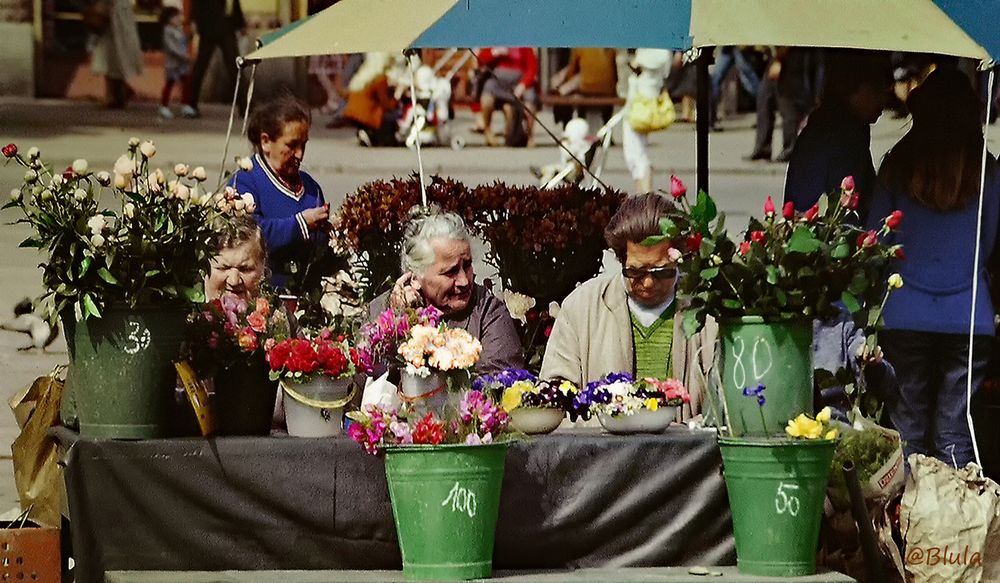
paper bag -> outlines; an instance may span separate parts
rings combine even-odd
[[[47,433],[50,428],[59,425],[59,412],[64,382],[53,376],[38,377],[32,384],[13,396],[8,402],[22,430],[12,445],[12,452],[15,482],[22,509],[31,506],[30,518],[40,524],[57,528],[60,526],[63,495],[62,469],[58,465],[58,444]]]
[[[398,410],[401,405],[396,386],[387,380],[388,372],[376,379],[367,376],[362,397],[361,407],[363,408],[368,405],[377,406],[385,410]]]
[[[937,459],[913,453],[908,459],[911,469],[902,500],[900,529],[904,540],[903,560],[908,574],[915,583],[963,583],[1000,581],[1000,484],[982,476],[980,468],[973,463],[958,471]]]

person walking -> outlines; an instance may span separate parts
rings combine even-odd
[[[788,162],[802,122],[814,105],[815,92],[816,66],[810,49],[798,47],[778,47],[771,58],[757,96],[757,125],[753,152],[744,158],[750,161],[771,160],[776,111],[780,113],[782,120],[782,149],[776,158],[775,162]]]
[[[188,117],[200,117],[199,108],[200,96],[205,77],[214,54],[217,49],[222,53],[223,68],[226,74],[227,91],[231,93],[236,86],[236,60],[239,55],[236,33],[245,27],[245,21],[239,0],[192,0],[191,4],[193,20],[197,29],[198,39],[198,49],[192,75],[191,100],[191,111]]]
[[[127,0],[110,0],[110,9],[107,15],[105,28],[97,35],[93,50],[91,67],[94,73],[104,76],[106,85],[105,104],[109,109],[123,109],[134,92],[128,83],[129,79],[139,76],[142,72],[142,53],[135,16],[131,2]]]
[[[165,119],[171,119],[175,116],[169,106],[174,87],[179,84],[181,88],[182,98],[182,114],[186,117],[194,117],[196,113],[189,103],[190,99],[189,75],[190,71],[190,61],[187,35],[183,28],[183,17],[181,12],[177,7],[170,6],[163,8],[160,17],[160,22],[163,28],[163,42],[165,81],[161,96],[160,116]]]
[[[879,171],[879,180],[868,221],[868,229],[882,229],[890,212],[899,209],[905,218],[892,232],[890,243],[903,245],[907,260],[897,263],[904,285],[890,294],[883,313],[885,328],[879,338],[886,359],[895,367],[899,389],[886,396],[888,415],[903,439],[905,455],[916,453],[932,456],[960,469],[975,458],[968,418],[967,384],[971,375],[973,396],[983,381],[995,331],[987,267],[995,248],[1000,217],[1000,178],[995,157],[986,155],[981,235],[977,235],[984,140],[981,123],[981,103],[968,77],[954,68],[939,68],[909,94],[907,105],[914,123],[905,136],[887,153]],[[971,369],[968,364],[970,312],[975,305]],[[978,271],[974,271],[974,248],[979,250]],[[973,298],[973,278],[978,290]]]

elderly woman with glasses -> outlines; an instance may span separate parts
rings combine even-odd
[[[679,256],[668,240],[655,245],[644,245],[643,241],[651,236],[660,234],[659,221],[671,208],[671,203],[657,193],[628,197],[605,229],[605,238],[622,265],[621,270],[610,270],[584,283],[568,296],[561,307],[546,348],[540,376],[544,378],[560,378],[580,384],[597,379],[610,372],[630,371],[638,377],[676,378],[685,383],[692,395],[692,409],[697,409],[698,375],[695,369],[699,356],[704,364],[711,364],[710,355],[700,354],[700,336],[689,340],[683,336],[676,313],[675,288],[678,272],[675,260]]]

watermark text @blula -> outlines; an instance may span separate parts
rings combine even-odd
[[[909,547],[906,551],[906,564],[911,565],[947,566],[951,565],[962,566],[969,565],[982,566],[982,558],[980,552],[971,550],[968,545],[954,547],[946,545],[942,547]]]

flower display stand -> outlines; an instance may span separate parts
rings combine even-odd
[[[403,446],[386,448],[385,467],[390,496],[403,562],[403,573],[407,579],[444,581],[484,578],[491,576],[494,541],[507,448],[507,443],[484,445]]]
[[[724,320],[719,323],[723,391],[730,426],[734,435],[753,435],[762,436],[766,434],[763,418],[771,431],[780,430],[788,420],[801,413],[813,411],[812,321],[766,322],[761,318],[750,316],[732,320]],[[764,384],[767,392],[767,405],[761,409],[756,400],[746,398],[743,394],[744,388],[754,388]]]
[[[748,575],[784,577],[811,575],[816,571],[815,560],[827,480],[837,440],[805,440],[737,438],[719,437],[719,443],[723,459],[724,475],[732,514],[739,572]]]

